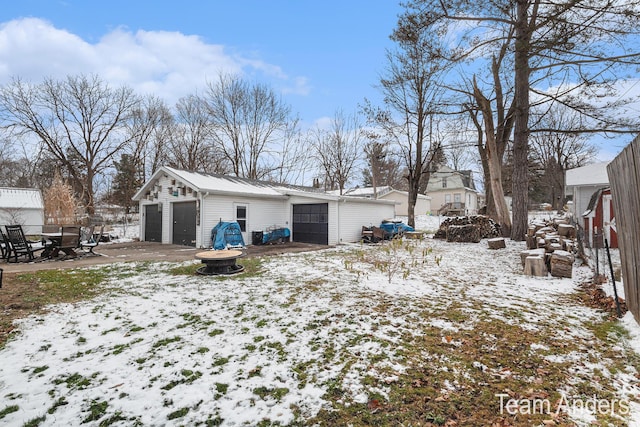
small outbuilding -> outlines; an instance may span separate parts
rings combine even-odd
[[[29,188],[20,188],[0,187],[0,224],[5,225],[22,225],[26,235],[39,234],[42,230],[42,226],[44,223],[44,208],[42,195],[39,189]]]
[[[206,248],[211,247],[211,231],[218,222],[236,221],[239,225],[245,242],[252,243],[252,234],[280,228],[289,228],[291,241],[332,245],[360,240],[363,225],[379,224],[382,220],[395,217],[395,202],[329,194],[314,188],[273,183],[223,175],[218,175],[189,171],[163,166],[157,170],[132,199],[139,201],[140,208],[140,240],[185,245]]]
[[[585,244],[591,247],[595,245],[594,235],[599,234],[598,245],[603,246],[602,236],[606,237],[611,247],[617,247],[617,238],[615,220],[607,170],[608,162],[599,162],[566,171],[565,186],[566,184],[565,194],[572,199],[571,213],[577,223],[585,230]]]
[[[604,239],[606,238],[610,248],[618,248],[617,231],[610,187],[605,187],[594,192],[587,207],[586,211],[581,214],[584,221],[585,237],[586,243],[591,247],[597,246],[601,248],[604,247]]]
[[[609,180],[607,172],[607,166],[608,162],[599,162],[576,168],[567,170],[565,178],[565,193],[572,201],[571,210],[571,214],[577,219],[587,210],[592,197],[595,192],[601,189],[609,186]]]

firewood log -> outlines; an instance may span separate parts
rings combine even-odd
[[[525,258],[524,274],[529,276],[544,277],[548,274],[546,265],[543,257],[537,256],[529,256]]]
[[[570,253],[566,251],[561,250],[557,250],[551,254],[550,265],[551,274],[553,277],[570,278],[572,277],[572,271],[574,260],[574,256]]]
[[[488,245],[489,249],[501,249],[506,248],[505,238],[491,238],[493,239],[488,239]]]

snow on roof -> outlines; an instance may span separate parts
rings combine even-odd
[[[344,190],[343,195],[346,196],[372,198],[374,193],[373,187],[359,187],[351,189]],[[376,188],[377,196],[378,198],[382,197],[393,192],[404,194],[408,194],[408,191],[396,190],[389,186],[382,186]],[[418,199],[431,199],[431,197],[427,195],[422,194],[418,194]],[[338,195],[340,190],[331,190],[326,193]]]
[[[191,186],[201,191],[248,194],[255,195],[280,196],[283,194],[276,190],[273,185],[268,184],[242,178],[223,175],[215,175],[181,170],[168,167],[164,167],[169,171]]]
[[[323,191],[317,188],[275,183],[225,175],[218,175],[187,171],[164,166],[157,170],[154,174],[134,196],[132,200],[141,200],[162,175],[167,174],[177,181],[203,193],[243,195],[257,197],[264,197],[285,198],[291,196],[300,196],[323,200],[360,202],[366,200],[371,203],[387,204],[394,203],[382,200],[373,200],[362,197],[341,196]]]
[[[355,187],[357,188],[345,189],[343,191],[343,195],[347,196],[362,197],[373,197],[374,190],[373,187]],[[377,195],[385,194],[392,190],[390,186],[381,186],[376,188]],[[341,190],[330,190],[326,192],[330,194],[339,195]]]
[[[338,200],[337,196],[329,195],[315,188],[283,184],[254,180],[226,175],[220,175],[189,171],[163,166],[154,173],[154,174],[136,194],[132,199],[139,200],[144,196],[163,174],[171,175],[173,179],[186,185],[198,191],[206,193],[243,195],[250,196],[283,198],[291,194],[305,195],[310,197],[327,198]]]
[[[0,209],[43,209],[43,201],[41,193],[39,189],[16,188],[0,187]]]
[[[608,162],[601,162],[587,165],[582,167],[571,169],[566,171],[566,186],[577,186],[600,185],[609,185],[609,180],[607,172],[607,168]]]

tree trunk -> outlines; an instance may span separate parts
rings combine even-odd
[[[487,161],[489,169],[491,193],[496,211],[496,217],[494,220],[500,224],[502,236],[509,236],[511,231],[511,222],[510,213],[506,202],[502,185],[501,162],[496,151],[495,139],[493,135],[487,135]]]
[[[496,210],[491,190],[489,168],[486,152],[485,148],[479,145],[478,147],[483,170],[485,197],[486,210],[485,214],[496,221]]]
[[[504,197],[504,191],[502,185],[502,167],[501,154],[498,150],[495,129],[490,101],[484,96],[478,87],[474,77],[474,96],[478,105],[483,113],[484,128],[486,140],[486,144],[484,149],[485,159],[483,159],[483,166],[485,166],[485,160],[489,178],[489,183],[485,182],[485,186],[491,188],[492,202],[495,209],[495,217],[491,217],[501,226],[501,232],[503,236],[508,236],[511,230],[511,220],[509,210]]]
[[[408,184],[409,188],[408,193],[408,225],[415,228],[415,207],[417,199],[418,190],[419,184],[418,180],[410,176]]]
[[[514,165],[512,188],[513,198],[513,226],[511,232],[511,239],[517,241],[525,240],[528,221],[528,154],[529,150],[528,139],[529,93],[529,78],[530,72],[529,65],[530,33],[528,26],[528,0],[517,0],[516,9],[517,18],[516,27],[515,60],[515,97],[516,107],[514,129],[513,157]]]

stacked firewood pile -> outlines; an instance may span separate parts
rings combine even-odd
[[[500,226],[489,217],[481,215],[471,215],[473,216],[454,217],[448,218],[441,223],[439,230],[435,233],[434,238],[445,239],[450,242],[478,242],[483,238],[491,238],[501,236]]]
[[[552,220],[534,222],[529,225],[526,237],[527,247],[526,251],[521,252],[521,261],[526,275],[539,276],[543,277],[550,274],[554,277],[571,278],[574,260],[576,231],[574,226],[570,225],[566,219],[557,218]]]
[[[447,242],[471,242],[476,243],[480,242],[481,238],[480,234],[480,230],[478,226],[471,224],[467,224],[465,225],[451,225],[447,228],[446,235]]]

